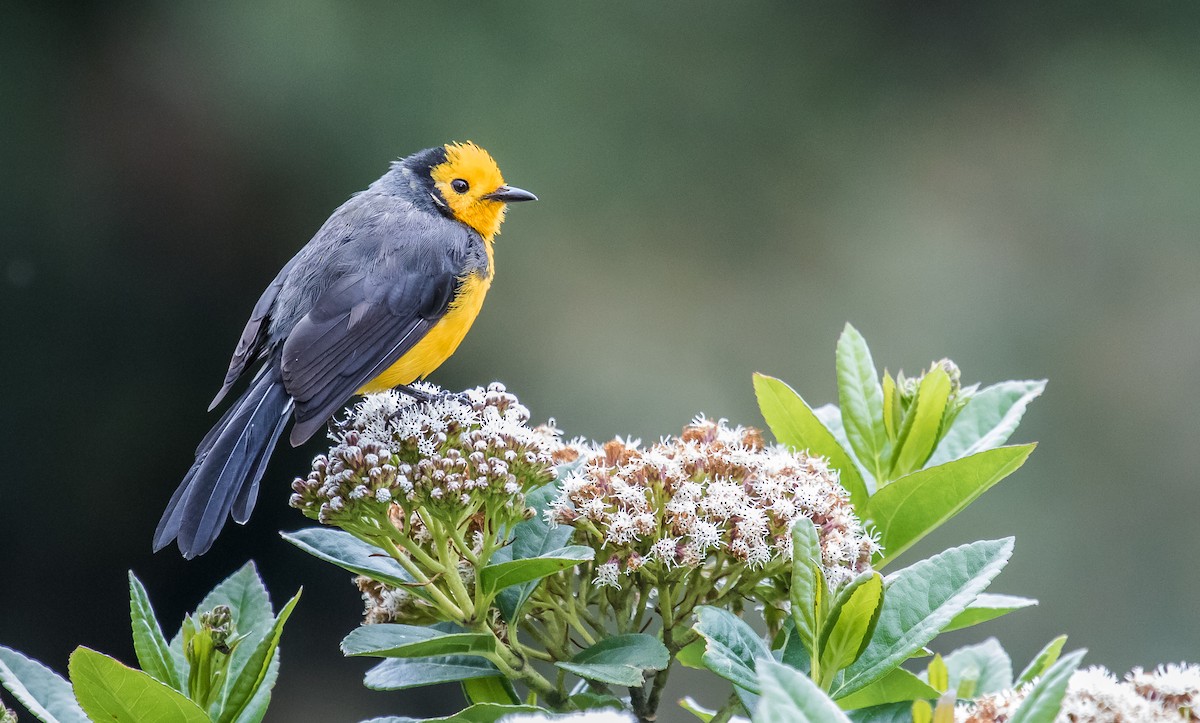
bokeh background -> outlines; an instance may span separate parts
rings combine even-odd
[[[341,201],[376,178],[392,158],[452,139],[475,139],[495,154],[511,182],[538,192],[542,202],[514,208],[497,246],[498,280],[471,336],[433,380],[454,389],[503,379],[541,419],[552,415],[569,435],[657,437],[677,430],[696,412],[760,424],[749,379],[757,369],[785,378],[816,404],[834,400],[833,343],[847,319],[864,331],[881,366],[913,370],[943,355],[957,360],[969,381],[1048,377],[1051,383],[1014,439],[1042,443],[1025,467],[904,558],[910,561],[963,541],[1016,534],[1016,556],[992,590],[1039,597],[1042,606],[954,637],[953,644],[999,635],[1020,665],[1058,632],[1113,670],[1200,657],[1196,552],[1200,413],[1200,132],[1200,6],[1186,3],[880,2],[826,4],[642,3],[404,3],[277,0],[264,2],[6,3],[0,11],[0,451],[0,641],[62,669],[76,643],[133,660],[127,629],[125,569],[144,578],[162,618],[173,624],[207,589],[250,557],[258,562],[278,603],[304,584],[305,596],[285,634],[282,676],[269,720],[354,720],[371,714],[448,712],[457,702],[454,688],[403,694],[365,691],[358,682],[369,661],[341,659],[336,642],[359,621],[359,598],[345,575],[288,546],[275,533],[306,524],[286,503],[291,476],[304,472],[319,443],[276,454],[252,523],[227,530],[212,553],[185,565],[173,551],[150,555],[150,537],[160,512],[215,415],[204,412],[257,294]]]

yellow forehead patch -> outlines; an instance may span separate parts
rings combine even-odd
[[[502,202],[482,198],[504,184],[504,179],[495,161],[487,151],[469,141],[464,143],[445,144],[446,161],[430,169],[430,176],[455,217],[473,228],[489,241],[497,234],[504,217],[506,206]],[[465,192],[456,190],[453,185],[456,180],[466,181],[468,187]]]

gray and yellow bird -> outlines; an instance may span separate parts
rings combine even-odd
[[[252,366],[259,365],[247,388],[199,444],[194,463],[172,497],[154,534],[155,551],[175,540],[185,559],[209,550],[229,516],[244,524],[251,514],[266,465],[290,415],[295,419],[289,438],[294,447],[306,441],[354,395],[395,387],[419,397],[408,385],[434,371],[457,349],[479,312],[494,275],[493,246],[509,202],[537,200],[533,193],[506,185],[497,164],[485,150],[469,142],[428,149],[394,162],[387,173],[338,208],[308,243],[286,264],[259,299],[235,349],[225,381],[209,409],[213,409]]]

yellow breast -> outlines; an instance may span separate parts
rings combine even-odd
[[[377,377],[358,390],[359,394],[381,391],[400,385],[406,385],[425,377],[439,367],[456,350],[478,315],[491,282],[491,278],[472,273],[462,282],[459,292],[446,313],[413,348]]]

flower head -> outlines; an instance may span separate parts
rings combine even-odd
[[[1123,721],[1136,721],[1140,723],[1181,723],[1193,719],[1200,690],[1200,666],[1182,663],[1177,665],[1160,666],[1151,673],[1135,667],[1122,681],[1102,666],[1094,666],[1078,671],[1072,675],[1057,719],[1077,723],[1119,723]],[[985,696],[973,702],[959,705],[954,716],[957,723],[1001,723],[1009,719],[1034,686],[1026,685],[1014,690],[1003,691]]]
[[[529,411],[500,384],[469,390],[459,395],[447,394],[430,384],[417,384],[417,388],[433,399],[427,403],[393,391],[367,395],[344,420],[335,423],[330,435],[334,444],[327,455],[317,456],[307,478],[294,480],[291,504],[324,523],[351,527],[362,519],[388,519],[420,539],[427,515],[449,519],[487,511],[490,525],[514,525],[524,513],[524,492],[552,480],[552,454],[562,446],[557,430],[551,426],[529,427]]]
[[[616,574],[658,576],[677,568],[695,569],[721,556],[753,573],[745,575],[749,584],[791,560],[791,523],[803,518],[816,524],[822,539],[822,565],[834,585],[865,569],[878,546],[855,517],[837,475],[823,459],[765,444],[759,431],[699,417],[677,438],[669,438],[644,449],[637,441],[616,439],[584,453],[588,459],[567,478],[547,515],[552,522],[574,525],[597,551],[596,585],[620,587]]]

